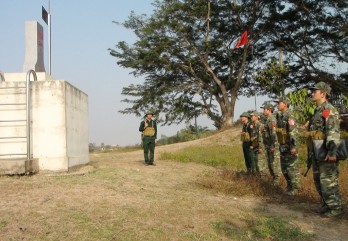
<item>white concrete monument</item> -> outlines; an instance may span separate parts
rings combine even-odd
[[[23,73],[3,73],[5,81],[0,81],[0,175],[7,174],[23,174],[28,172],[47,171],[70,171],[72,168],[89,163],[88,105],[88,95],[64,80],[57,80],[45,73],[43,46],[43,27],[35,21],[26,21],[25,26],[25,59],[23,67]],[[34,69],[37,77],[36,81],[29,81],[27,72]],[[32,161],[29,167],[28,161]]]
[[[25,59],[23,67],[23,72],[26,72],[31,69],[37,72],[45,72],[44,61],[44,50],[43,31],[43,27],[36,21],[26,21],[25,24]]]

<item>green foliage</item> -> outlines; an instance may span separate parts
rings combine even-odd
[[[344,106],[348,107],[348,96],[343,95],[342,97],[342,101],[343,105],[346,105]]]
[[[155,11],[150,17],[131,14],[128,20],[120,25],[133,31],[138,40],[131,46],[124,42],[119,42],[114,49],[109,49],[111,55],[118,59],[117,64],[132,71],[132,75],[145,77],[144,83],[123,88],[122,94],[130,97],[123,100],[131,106],[119,112],[126,114],[143,115],[142,111],[151,108],[165,114],[164,124],[179,123],[192,119],[199,115],[207,115],[217,128],[229,126],[233,119],[235,103],[238,95],[249,95],[257,93],[271,95],[283,93],[285,88],[297,89],[323,80],[332,84],[335,91],[346,91],[348,87],[348,75],[345,69],[339,73],[331,71],[339,68],[342,63],[347,65],[348,55],[348,42],[342,36],[342,30],[348,21],[348,3],[325,0],[321,1],[306,0],[300,1],[273,1],[247,0],[233,4],[228,0],[211,1],[201,0],[196,1],[188,0],[176,1],[164,0],[155,2]],[[235,43],[245,29],[249,31],[249,43],[241,48],[233,49]],[[278,67],[274,58],[277,54],[280,47],[284,53],[284,68]],[[251,78],[257,69],[263,69],[255,80]]]
[[[313,237],[313,235],[307,234],[302,232],[301,229],[288,221],[283,220],[282,218],[278,217],[268,216],[270,217],[265,217],[257,219],[256,218],[256,222],[252,221],[253,232],[257,238],[260,238],[268,240],[288,241],[295,240],[311,240],[308,238]]]
[[[246,216],[244,221],[249,225],[248,230],[242,229],[239,225],[234,223],[233,220],[229,221],[223,221],[213,222],[211,225],[217,232],[232,240],[275,240],[279,241],[304,240],[314,240],[314,235],[302,232],[300,228],[289,221],[283,219],[279,217],[270,216],[260,217],[256,217]]]
[[[95,143],[89,143],[89,152],[91,153],[97,150],[97,147]]]
[[[197,131],[195,126],[191,125],[190,125],[185,128],[177,132],[177,134],[173,136],[168,137],[163,135],[158,141],[158,144],[161,145],[173,144],[175,143],[184,142],[197,139],[204,137],[206,137],[216,132],[211,130],[210,130],[206,127],[197,126]]]
[[[242,237],[245,240],[246,237],[244,237],[246,232],[244,229],[242,229],[232,222],[230,221],[222,221],[224,222],[219,221],[217,222],[215,222],[211,223],[211,225],[214,229],[217,232],[227,237],[232,240],[243,240]]]
[[[304,88],[304,89],[297,91],[291,92],[286,96],[289,98],[291,102],[291,106],[296,119],[301,124],[305,124],[305,122],[309,120],[313,115],[316,107],[315,103],[314,103],[308,99],[308,89]]]
[[[254,77],[257,82],[263,87],[262,90],[261,94],[267,94],[271,96],[284,96],[285,94],[285,87],[286,89],[285,80],[289,74],[289,68],[282,66],[280,66],[275,58],[272,58],[270,62],[268,62],[266,68],[259,70],[257,75]]]
[[[159,158],[159,159],[164,160],[173,160],[183,162],[194,162],[208,165],[213,166],[232,166],[238,169],[243,169],[245,165],[244,162],[244,158],[240,146],[233,148],[226,146],[210,145],[208,146],[203,146],[197,147],[199,146],[188,147],[179,151],[175,152],[161,152]]]
[[[0,229],[6,227],[8,224],[8,222],[3,220],[0,220]]]

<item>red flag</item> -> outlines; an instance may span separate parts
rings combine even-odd
[[[235,49],[244,45],[248,43],[248,35],[247,30],[245,30],[242,35],[241,37],[234,47],[234,49]]]

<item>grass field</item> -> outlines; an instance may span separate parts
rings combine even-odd
[[[300,195],[290,198],[284,195],[284,182],[277,188],[271,186],[267,180],[261,181],[256,176],[245,175],[240,143],[236,136],[238,132],[233,130],[224,132],[202,139],[188,142],[156,147],[156,166],[144,166],[142,150],[130,148],[90,153],[90,164],[67,173],[55,173],[43,172],[30,176],[0,176],[0,240],[11,241],[23,240],[28,241],[69,241],[73,240],[96,241],[171,240],[189,241],[193,240],[206,241],[227,240],[266,241],[274,240],[285,241],[320,241],[345,240],[348,235],[348,222],[347,217],[340,219],[323,219],[312,210],[318,206],[318,196],[315,191],[311,177],[301,178],[302,188]],[[346,187],[347,161],[341,167],[342,192],[346,195],[347,191]],[[301,172],[306,166],[301,160]],[[345,211],[347,201],[345,196]]]
[[[234,142],[233,146],[225,145],[225,146],[213,144],[205,146],[195,146],[186,148],[174,153],[170,152],[162,152],[159,158],[165,160],[173,160],[181,162],[194,162],[218,167],[217,171],[213,174],[208,175],[201,180],[202,185],[222,192],[227,194],[246,195],[253,195],[262,198],[270,198],[274,192],[280,194],[282,191],[271,186],[266,182],[260,182],[259,178],[247,175],[243,175],[245,168],[244,159],[241,146]],[[299,164],[301,188],[299,195],[297,197],[299,201],[314,202],[318,202],[319,196],[315,188],[311,168],[306,177],[303,174],[307,171],[306,156],[306,149],[305,145],[301,145],[299,149]],[[348,211],[348,161],[340,161],[340,175],[339,180],[343,206],[344,210]],[[281,182],[284,191],[286,184],[284,178]],[[279,201],[284,203],[284,200]]]

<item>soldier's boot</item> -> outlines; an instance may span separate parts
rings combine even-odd
[[[315,211],[318,212],[316,213],[323,214],[330,210],[328,206],[325,204],[323,204],[322,207],[321,207]]]
[[[296,189],[291,189],[293,190],[288,190],[286,193],[286,195],[291,196],[297,195],[298,194],[298,190]]]
[[[322,214],[326,217],[338,217],[342,216],[343,212],[342,213],[342,209],[330,209],[324,213]]]
[[[260,170],[259,173],[260,177],[265,178],[266,176],[266,172],[264,170]]]
[[[286,195],[293,196],[298,194],[299,192],[299,186],[296,184],[290,183],[292,182],[288,182],[287,185],[287,190]]]
[[[280,182],[280,178],[278,177],[274,177],[272,181],[272,186],[279,186]]]

